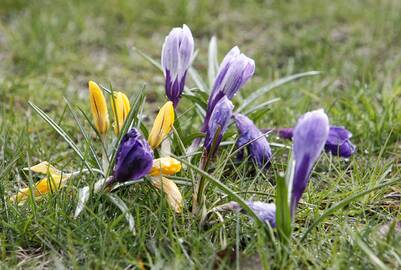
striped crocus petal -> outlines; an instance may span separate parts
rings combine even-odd
[[[247,148],[251,158],[255,161],[259,168],[268,168],[270,161],[272,155],[270,146],[267,140],[263,134],[255,125],[249,118],[244,115],[235,113],[233,116],[239,133],[239,138],[237,142],[237,147],[240,148],[247,144]],[[242,156],[243,153],[243,149],[239,155]]]
[[[166,38],[162,48],[161,63],[165,77],[165,88],[167,97],[174,103],[174,107],[176,107],[179,101],[183,91],[187,72],[191,64],[194,50],[194,40],[190,29],[184,24],[182,28],[173,28]]]
[[[137,129],[133,128],[125,134],[120,143],[119,147],[117,151],[115,165],[113,173],[113,180],[109,183],[116,182],[123,182],[131,180],[137,180],[147,175],[151,171],[153,164],[153,152],[147,142],[138,131]]]
[[[219,68],[218,74],[215,79],[211,94],[208,101],[208,105],[205,118],[205,123],[201,131],[205,132],[208,121],[211,114],[219,100],[225,96],[226,96],[231,100],[238,91],[253,75],[255,71],[255,64],[254,60],[241,53],[239,48],[236,46],[231,49],[226,55],[223,60]]]
[[[319,157],[323,149],[329,133],[329,123],[328,118],[322,109],[310,112],[309,112],[302,116],[298,121],[294,129],[293,138],[293,155],[295,162],[295,168],[292,186],[291,207],[292,214],[293,213],[309,181],[313,166]]]
[[[205,143],[204,145],[207,150],[208,154],[212,157],[216,151],[222,139],[223,135],[227,129],[232,115],[232,111],[234,107],[230,100],[225,96],[217,103],[212,113],[208,123],[208,127],[205,139]],[[213,143],[213,149],[211,148]]]

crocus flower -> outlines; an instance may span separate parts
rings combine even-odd
[[[213,111],[209,120],[208,125],[207,133],[205,139],[205,148],[207,149],[209,156],[213,156],[219,145],[222,139],[223,134],[224,134],[228,127],[230,119],[232,115],[233,105],[229,99],[225,95],[216,105]],[[210,148],[214,142],[213,149]]]
[[[237,142],[237,147],[240,148],[247,144],[248,151],[251,157],[256,163],[260,168],[267,168],[269,163],[272,155],[270,146],[267,140],[263,134],[255,125],[249,118],[244,115],[236,113],[233,117],[234,117],[237,128],[239,132],[239,138]],[[242,157],[243,149],[240,154]]]
[[[98,132],[102,135],[106,134],[107,131],[109,126],[109,120],[107,106],[105,98],[102,91],[96,83],[92,81],[89,81],[89,94],[91,111],[94,121],[95,126]]]
[[[201,131],[205,132],[207,128],[207,124],[216,104],[225,96],[230,100],[231,100],[241,87],[253,76],[255,69],[255,61],[241,53],[238,47],[234,47],[227,53],[223,60],[221,64],[213,86],[211,94],[209,98],[208,103],[205,119],[204,125]]]
[[[161,108],[158,114],[155,119],[153,126],[149,135],[148,140],[149,143],[152,148],[153,149],[159,146],[162,141],[168,134],[171,130],[173,126],[175,117],[173,104],[170,100]]]
[[[321,153],[327,140],[329,132],[329,122],[327,116],[322,109],[307,113],[299,119],[294,129],[293,140],[293,155],[295,162],[295,166],[291,199],[291,212],[294,213],[296,207],[308,183],[314,165]]]
[[[122,182],[130,180],[137,180],[145,176],[149,173],[152,168],[153,162],[153,152],[147,142],[138,131],[137,129],[133,128],[127,132],[122,139],[117,151],[115,165],[113,173],[113,178],[112,182]]]
[[[352,137],[352,133],[343,127],[334,126],[330,126],[330,128],[328,138],[325,145],[325,151],[341,157],[349,157],[355,152],[356,146],[351,143],[350,138]]]
[[[169,157],[164,157],[153,160],[153,165],[151,170],[149,173],[150,176],[169,175],[173,175],[180,171],[182,166],[181,167],[181,163],[177,160],[173,158]]]
[[[183,91],[187,72],[190,66],[194,50],[194,41],[190,29],[184,24],[182,28],[173,28],[166,38],[162,48],[161,60],[161,64],[164,71],[165,79],[165,87],[167,98],[174,103],[174,107],[176,107],[179,101]]]
[[[347,158],[351,156],[355,152],[356,148],[354,144],[352,144],[350,140],[353,134],[344,127],[336,126],[330,126],[329,133],[327,140],[324,147],[325,151],[337,156]],[[293,135],[293,128],[280,128],[275,130],[280,138],[287,139],[292,139]]]
[[[118,135],[120,132],[129,113],[130,109],[130,103],[128,98],[124,93],[120,92],[114,92],[114,102],[112,99],[111,105],[114,117],[115,120],[113,125],[115,134]]]
[[[33,172],[48,176],[43,178],[35,184],[32,188],[32,193],[35,197],[35,199],[39,199],[48,193],[56,191],[64,187],[67,181],[71,176],[72,174],[68,173],[64,173],[60,171],[50,164],[45,161],[34,166],[27,168]],[[30,188],[23,188],[10,198],[11,201],[16,203],[21,204],[27,200],[31,194]]]

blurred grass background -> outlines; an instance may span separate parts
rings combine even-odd
[[[322,75],[286,85],[268,94],[266,99],[279,96],[282,100],[257,121],[259,126],[291,126],[299,115],[307,110],[323,107],[328,113],[333,124],[345,125],[352,131],[359,151],[352,164],[356,176],[338,187],[336,183],[330,184],[330,191],[341,197],[360,182],[366,181],[373,185],[381,177],[379,169],[393,163],[399,169],[401,120],[400,100],[401,90],[401,1],[396,0],[278,1],[229,1],[185,0],[173,1],[151,0],[142,1],[114,0],[99,1],[1,0],[0,5],[0,125],[2,150],[0,160],[4,166],[16,158],[16,152],[23,156],[2,176],[0,188],[2,195],[16,189],[15,180],[22,181],[17,170],[27,166],[28,161],[48,160],[68,167],[74,158],[57,135],[36,116],[26,103],[30,99],[60,122],[64,117],[65,109],[63,96],[87,109],[87,80],[94,80],[105,84],[112,83],[114,88],[133,94],[146,83],[149,102],[156,102],[147,109],[153,112],[160,105],[164,94],[162,74],[132,50],[133,45],[158,60],[165,36],[171,28],[186,23],[191,28],[199,54],[193,66],[206,78],[208,41],[213,35],[217,35],[220,60],[233,45],[238,45],[245,54],[256,60],[256,73],[254,78],[242,91],[236,101],[261,85],[287,75],[312,70],[320,70]],[[22,213],[16,213],[16,226],[10,242],[15,248],[4,245],[0,258],[11,267],[25,261],[14,252],[46,243],[46,249],[58,242],[43,231],[40,239],[33,240],[35,229],[26,229]],[[348,261],[348,250],[339,230],[333,236],[338,246],[327,246],[319,251],[311,248],[303,265],[340,268],[348,263],[365,266],[363,255],[352,262]],[[85,252],[94,260],[93,267],[116,267],[126,262],[120,257],[108,262],[96,257],[108,250],[91,247]],[[203,235],[194,235],[190,243],[202,249]],[[382,215],[375,216],[377,223],[388,221],[400,214],[396,212],[387,217]],[[71,122],[63,120],[71,134],[79,129]],[[0,239],[4,244],[11,234],[4,229]],[[130,251],[120,243],[113,252]],[[338,260],[328,259],[333,251],[339,252]],[[325,234],[315,234],[318,239],[315,243],[316,249]],[[70,251],[77,245],[71,242],[69,258],[78,250]],[[316,251],[326,260],[312,257]],[[70,237],[60,231],[63,242]],[[330,201],[324,192],[321,199]],[[39,259],[30,266],[43,262]],[[197,262],[207,261],[207,256]]]

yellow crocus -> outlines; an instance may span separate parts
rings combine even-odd
[[[162,141],[168,134],[171,130],[174,123],[174,109],[172,101],[168,101],[160,110],[158,114],[155,119],[153,126],[149,135],[148,141],[150,145],[153,149],[160,145]]]
[[[32,188],[32,193],[36,199],[42,198],[41,197],[46,194],[58,190],[63,187],[71,176],[71,174],[61,172],[54,167],[50,164],[46,161],[29,168],[25,168],[37,173],[43,174],[47,174],[48,177],[43,178],[35,184]],[[27,188],[20,189],[17,193],[10,198],[11,201],[21,204],[27,200],[31,194],[30,190],[27,186]]]
[[[128,116],[130,109],[130,105],[128,97],[123,93],[121,92],[114,92],[114,105],[112,100],[111,104],[112,108],[114,117],[114,123],[113,125],[116,136],[117,135],[119,134],[124,124],[124,123]]]
[[[91,81],[89,81],[89,94],[91,111],[97,131],[102,135],[106,134],[107,131],[109,126],[109,120],[107,106],[105,98],[103,94],[103,92],[95,82]]]
[[[182,196],[176,184],[172,181],[164,177],[150,177],[152,185],[158,189],[163,191],[165,193],[168,204],[173,208],[176,213],[181,213],[182,211],[183,205],[183,201]]]
[[[181,163],[177,160],[173,158],[169,157],[162,157],[164,158],[159,158],[154,160],[153,162],[153,166],[149,174],[151,176],[168,175],[173,175],[180,171],[181,169]]]

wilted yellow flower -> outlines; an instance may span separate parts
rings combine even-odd
[[[173,208],[176,213],[181,213],[182,211],[183,205],[183,201],[182,196],[176,184],[172,181],[164,177],[151,177],[151,181],[152,185],[158,189],[163,191],[165,193],[167,201],[172,208]]]
[[[89,81],[89,94],[91,110],[95,125],[96,128],[98,132],[102,135],[103,135],[107,132],[109,125],[109,120],[107,106],[105,98],[103,94],[103,92],[95,82],[91,81]]]
[[[112,108],[114,117],[114,125],[113,123],[114,130],[116,135],[118,135],[122,128],[130,110],[130,105],[129,100],[125,94],[121,92],[114,92],[114,105],[112,100],[111,104]]]
[[[169,157],[162,157],[164,158],[155,159],[153,162],[153,166],[149,174],[151,176],[168,175],[173,175],[181,170],[181,163],[177,160],[173,158]]]
[[[174,123],[174,109],[172,101],[168,101],[160,110],[158,114],[155,119],[153,126],[149,135],[148,141],[150,145],[153,149],[160,145],[162,141],[168,134],[171,130]]]
[[[66,182],[71,176],[71,174],[61,172],[54,167],[50,164],[45,161],[28,169],[34,172],[48,175],[48,177],[43,178],[35,184],[32,188],[32,192],[36,199],[40,198],[44,195],[50,192],[56,191],[65,186]],[[13,202],[22,203],[26,201],[31,194],[29,188],[21,189],[14,195],[9,199]]]

